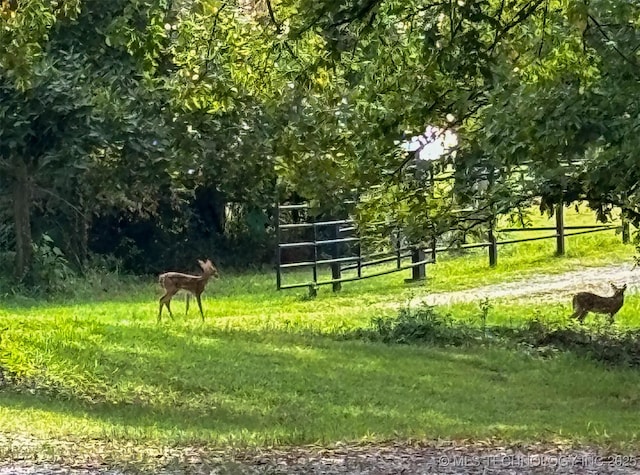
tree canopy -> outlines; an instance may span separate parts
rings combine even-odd
[[[456,226],[480,226],[498,213],[512,213],[541,196],[543,211],[555,204],[586,200],[605,220],[612,206],[621,207],[629,218],[640,224],[636,131],[640,118],[638,98],[640,3],[620,0],[354,0],[342,3],[323,0],[112,0],[13,0],[0,3],[0,243],[0,250],[11,257],[16,278],[27,278],[34,264],[33,245],[43,236],[52,236],[70,262],[81,267],[90,251],[117,253],[136,271],[156,270],[158,259],[170,265],[191,253],[227,252],[240,258],[249,243],[251,261],[270,259],[270,212],[277,197],[298,196],[332,206],[331,199],[343,191],[383,185],[385,192],[369,194],[360,217],[374,221],[394,208],[395,217],[416,241],[430,232],[444,233]],[[415,161],[398,144],[430,126],[453,130],[459,139],[455,152],[431,163],[426,176],[411,171]],[[475,210],[464,223],[452,210],[471,206]],[[439,185],[424,177],[451,176]],[[389,206],[390,202],[407,204],[400,209]]]

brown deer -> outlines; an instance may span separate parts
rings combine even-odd
[[[613,295],[609,297],[600,296],[589,292],[579,292],[573,298],[573,308],[574,312],[571,317],[576,318],[582,323],[588,312],[608,314],[611,324],[614,320],[614,316],[620,309],[623,305],[624,301],[624,293],[627,287],[626,283],[621,287],[617,287],[614,283],[609,283],[614,291]]]
[[[173,296],[180,290],[187,290],[187,294],[185,315],[188,313],[190,293],[194,294],[196,298],[203,322],[204,322],[204,316],[201,303],[201,296],[211,276],[219,278],[218,271],[211,261],[207,259],[206,263],[198,259],[198,262],[203,272],[201,275],[193,275],[175,272],[170,272],[164,273],[159,276],[159,282],[166,292],[160,299],[158,321],[160,323],[163,306],[166,306],[170,316],[173,320],[173,316],[170,307],[170,302]]]

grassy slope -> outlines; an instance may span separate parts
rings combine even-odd
[[[227,276],[207,290],[205,326],[194,311],[185,320],[179,298],[173,306],[177,321],[155,325],[158,291],[156,285],[110,286],[100,296],[55,303],[7,303],[0,310],[3,331],[0,352],[0,365],[38,382],[30,391],[0,390],[0,432],[58,438],[91,438],[170,443],[215,443],[221,445],[291,444],[389,438],[475,438],[498,437],[505,440],[564,440],[637,447],[640,415],[637,391],[640,375],[625,369],[608,369],[566,354],[546,361],[499,349],[450,349],[395,346],[349,341],[340,342],[320,335],[368,325],[371,317],[391,312],[374,304],[402,300],[412,293],[460,288],[517,278],[533,273],[565,270],[585,266],[629,261],[634,248],[620,244],[620,238],[611,232],[570,238],[568,258],[553,258],[553,241],[510,246],[501,253],[499,268],[488,270],[485,254],[459,259],[444,259],[429,268],[429,282],[408,288],[402,281],[408,275],[392,275],[345,285],[342,293],[334,296],[325,288],[313,302],[303,298],[303,292],[275,293],[273,274]],[[497,301],[489,318],[505,321],[520,320],[535,311]],[[632,296],[621,317],[634,323],[638,304]],[[478,307],[461,305],[450,308],[464,318],[474,318]],[[538,311],[552,315],[563,308],[546,306]]]

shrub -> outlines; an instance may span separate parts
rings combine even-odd
[[[424,304],[416,308],[412,308],[408,305],[400,310],[398,316],[394,318],[377,317],[372,319],[370,328],[358,330],[356,335],[360,338],[387,343],[409,344],[422,343],[455,346],[465,345],[482,338],[483,334],[480,329],[464,323],[455,321],[449,314],[439,314],[434,307]]]
[[[346,338],[354,338],[383,342],[389,344],[424,344],[438,346],[468,346],[489,344],[518,349],[532,355],[546,357],[562,352],[569,352],[607,364],[634,367],[640,367],[640,329],[619,329],[614,326],[606,325],[587,327],[571,322],[567,323],[546,321],[536,318],[519,327],[493,326],[486,326],[487,313],[491,307],[485,301],[480,306],[478,323],[457,320],[448,314],[440,314],[435,308],[425,305],[414,308],[407,306],[400,309],[397,316],[391,318],[379,317],[373,318],[369,327],[342,336]]]
[[[30,279],[33,285],[40,288],[46,293],[59,293],[66,290],[66,284],[69,279],[73,277],[74,273],[60,248],[55,245],[52,238],[48,235],[44,234],[41,239],[40,243],[33,243],[33,264]]]

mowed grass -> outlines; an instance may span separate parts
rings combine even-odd
[[[31,391],[0,391],[0,431],[11,434],[27,433],[44,438],[85,438],[130,441],[146,444],[280,445],[403,438],[496,438],[509,441],[559,440],[629,447],[637,444],[640,419],[637,372],[622,369],[608,370],[567,354],[547,361],[500,349],[450,349],[386,345],[347,341],[275,331],[229,331],[183,323],[158,327],[150,322],[128,322],[117,313],[106,320],[85,315],[53,317],[55,325],[43,318],[12,322],[3,335],[3,364],[31,376],[37,383]]]
[[[425,283],[406,285],[407,272],[346,284],[338,295],[323,287],[315,300],[307,299],[305,291],[276,292],[274,272],[226,274],[207,288],[204,301],[206,320],[202,323],[196,307],[184,317],[184,301],[176,296],[172,306],[176,319],[156,324],[159,290],[156,282],[123,283],[105,278],[101,288],[73,298],[41,302],[13,298],[0,306],[0,367],[21,379],[19,386],[5,383],[0,390],[0,434],[55,439],[119,441],[145,445],[259,446],[397,439],[498,439],[502,441],[565,441],[637,449],[640,420],[639,373],[625,368],[608,368],[567,353],[546,360],[502,348],[449,348],[391,345],[335,338],[342,333],[371,325],[371,318],[396,314],[392,304],[432,291],[457,290],[531,275],[615,263],[631,263],[634,249],[611,231],[568,238],[566,257],[554,257],[553,240],[501,247],[499,266],[489,270],[486,253],[444,258],[428,269],[429,278]],[[505,301],[495,301],[489,315],[490,323],[511,324],[535,317],[560,318],[569,310],[565,302],[537,307]],[[621,325],[638,325],[638,303],[632,294],[620,315]],[[458,318],[479,318],[478,304],[461,304],[445,308]]]

